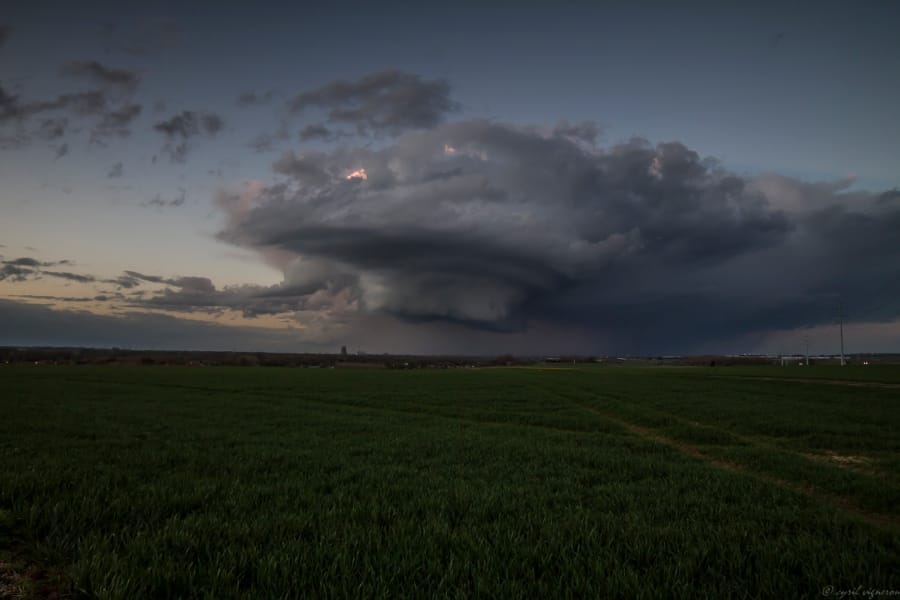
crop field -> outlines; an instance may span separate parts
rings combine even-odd
[[[0,597],[176,598],[435,597],[748,598],[847,597],[850,591],[900,595],[900,371],[893,367],[839,368],[499,368],[405,371],[324,369],[0,366]]]

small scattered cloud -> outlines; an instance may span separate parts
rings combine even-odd
[[[224,128],[225,121],[220,115],[210,112],[200,112],[186,110],[158,123],[153,126],[154,130],[163,134],[166,138],[166,144],[163,151],[167,153],[173,162],[184,162],[190,149],[190,140],[196,136],[213,137]]]
[[[185,276],[168,278],[156,275],[149,275],[134,271],[125,271],[125,275],[135,280],[166,285],[173,286],[184,290],[196,292],[215,292],[215,287],[209,278],[196,276]]]
[[[130,93],[134,92],[140,82],[140,77],[136,72],[125,69],[108,67],[96,61],[75,61],[65,64],[61,69],[61,74],[71,77],[83,79],[94,84]]]
[[[117,162],[111,166],[108,172],[107,177],[111,179],[120,178],[122,177],[124,170],[124,166],[122,162]]]
[[[91,276],[78,274],[70,272],[50,271],[45,269],[60,266],[68,266],[73,264],[71,260],[49,261],[44,261],[31,257],[22,257],[10,260],[0,261],[0,281],[4,280],[12,282],[22,282],[47,276],[82,282],[91,282],[95,279]]]
[[[19,258],[7,261],[2,261],[2,264],[24,267],[34,268],[47,267],[52,267],[54,266],[71,264],[71,261],[66,260],[50,262],[41,261],[32,257],[21,257]]]
[[[398,70],[386,70],[365,76],[353,81],[339,80],[296,95],[288,103],[289,111],[298,114],[310,109],[323,109],[330,122],[354,126],[359,133],[385,133],[395,135],[411,129],[431,128],[441,123],[447,115],[460,110],[460,104],[450,98],[450,86],[444,79],[426,80],[417,75]]]
[[[90,275],[87,275],[69,272],[49,271],[42,271],[42,274],[53,277],[65,279],[81,283],[90,283],[96,281],[96,278]]]
[[[91,133],[92,140],[97,141],[105,138],[114,136],[121,137],[127,137],[131,132],[130,125],[142,112],[142,106],[138,104],[127,104],[117,109],[106,112],[93,129]]]
[[[158,194],[149,200],[141,203],[141,206],[147,207],[166,208],[176,208],[182,206],[186,201],[186,190],[180,189],[178,193],[174,197],[167,199]]]
[[[51,100],[23,100],[20,96],[10,94],[0,87],[0,123],[7,121],[17,121],[21,122],[33,116],[54,111],[66,111],[78,116],[95,116],[103,113],[107,107],[107,98],[101,91],[93,91],[62,94]]]
[[[122,103],[110,96],[106,91],[94,90],[61,94],[49,100],[38,100],[26,99],[8,92],[0,86],[0,128],[9,127],[16,133],[5,138],[3,145],[7,147],[20,147],[28,145],[32,139],[52,140],[64,137],[72,128],[72,120],[79,120],[88,123],[91,143],[101,142],[109,136],[127,136],[130,132],[129,125],[142,112],[139,104]],[[31,125],[38,118],[36,126]]]
[[[25,281],[37,272],[33,269],[8,263],[3,263],[0,267],[0,281],[5,281],[18,282]]]

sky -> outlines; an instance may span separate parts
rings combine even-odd
[[[0,20],[0,344],[259,351],[451,354],[598,354],[805,353],[838,353],[842,319],[846,352],[900,352],[900,40],[897,2],[723,2],[385,3],[57,3],[12,1]]]

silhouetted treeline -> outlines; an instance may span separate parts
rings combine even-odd
[[[281,353],[255,352],[136,350],[117,348],[104,349],[86,348],[5,347],[0,347],[0,364],[77,365],[190,366],[245,366],[331,368],[460,368],[491,364],[491,358],[483,357],[406,356],[401,355]]]

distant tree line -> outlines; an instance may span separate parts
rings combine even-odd
[[[571,355],[536,357],[515,356],[510,354],[483,357],[461,356],[438,356],[371,354],[348,354],[343,347],[340,353],[294,353],[141,350],[114,348],[0,347],[0,364],[160,366],[173,365],[194,366],[287,367],[320,368],[378,368],[397,369],[452,368],[495,366],[523,366],[540,364],[565,366],[592,364],[610,366],[719,366],[778,364],[779,359],[769,356],[719,356],[715,355],[663,357],[606,357]],[[878,354],[858,354],[848,358],[849,362],[888,363],[900,363],[900,355]]]

